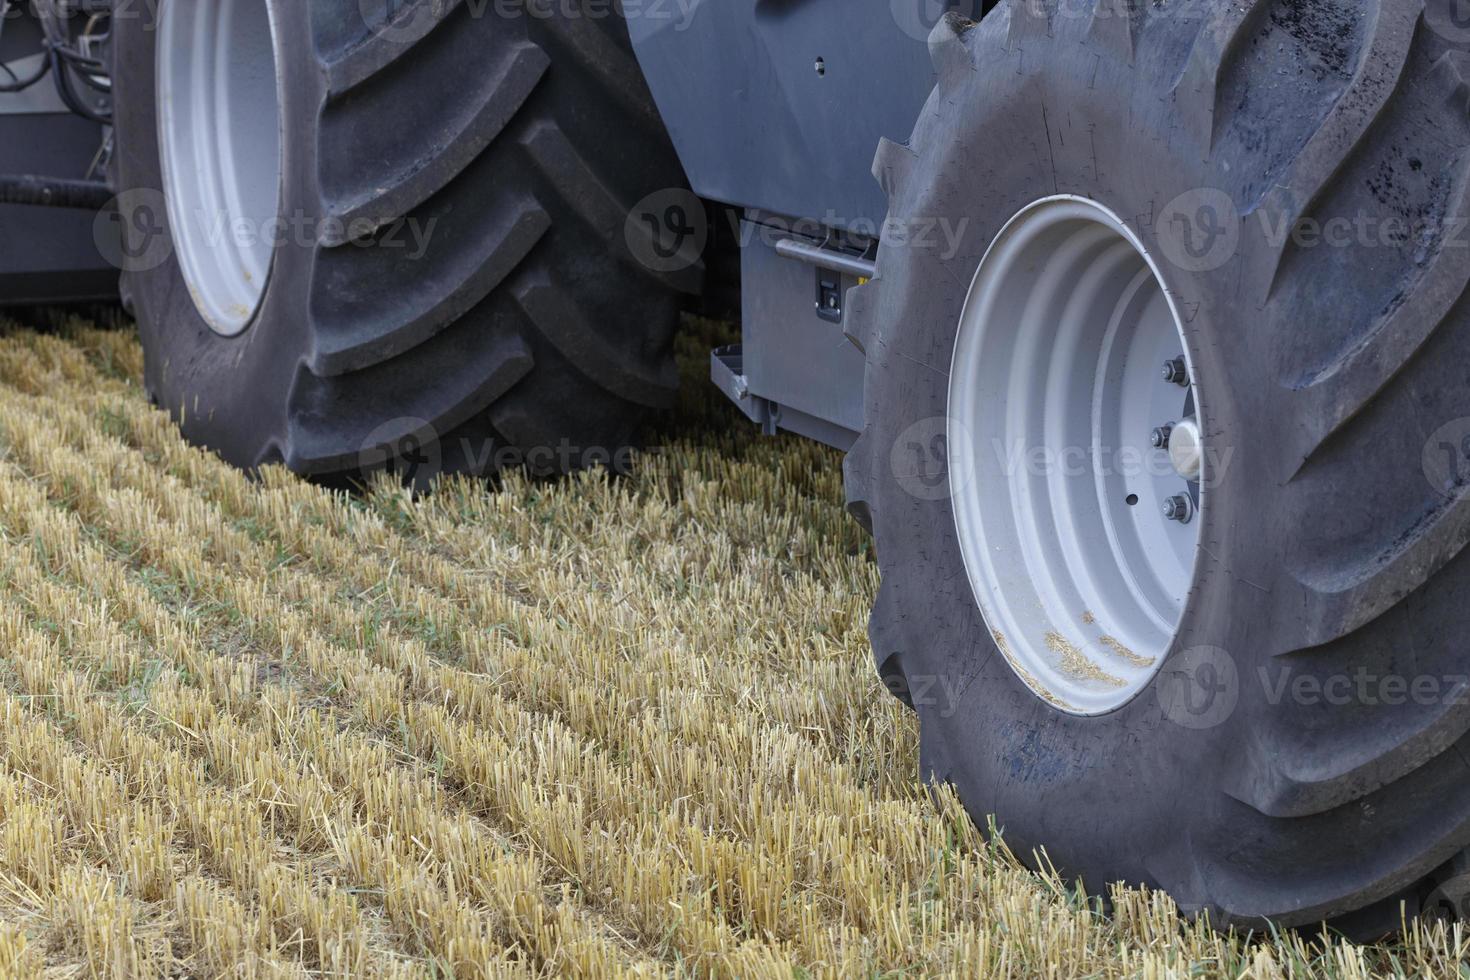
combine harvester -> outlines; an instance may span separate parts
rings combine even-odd
[[[147,389],[192,439],[244,468],[273,462],[321,479],[392,467],[418,482],[442,471],[569,470],[618,458],[648,411],[673,403],[673,331],[721,257],[738,255],[744,343],[712,353],[712,378],[753,422],[844,449],[849,509],[874,535],[883,582],[870,627],[878,672],[920,715],[924,774],[953,784],[978,821],[994,813],[1017,854],[1042,845],[1065,876],[1151,884],[1218,925],[1331,923],[1355,936],[1383,935],[1406,913],[1461,916],[1470,897],[1470,300],[1470,11],[1454,0],[1035,0],[954,5],[922,0],[337,0],[334,0],[11,0],[3,20],[0,285],[16,303],[104,295],[115,265],[147,354]]]

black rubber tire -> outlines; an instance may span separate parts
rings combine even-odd
[[[962,231],[957,251],[883,243],[874,280],[849,296],[850,335],[866,352],[866,429],[846,461],[850,510],[872,530],[883,580],[869,630],[880,673],[918,709],[925,776],[952,783],[980,825],[992,814],[1023,858],[1042,846],[1055,866],[1099,892],[1117,880],[1164,888],[1189,912],[1207,911],[1215,926],[1331,922],[1356,935],[1384,933],[1398,924],[1400,899],[1412,915],[1447,861],[1470,842],[1470,707],[1458,682],[1470,676],[1469,467],[1433,464],[1438,439],[1470,454],[1470,255],[1460,223],[1470,186],[1470,69],[1462,38],[1410,0],[1284,0],[1075,3],[1006,3],[978,24],[949,16],[930,38],[938,82],[907,145],[882,144],[873,171],[888,192],[891,223],[948,221]],[[1203,187],[1229,195],[1239,242],[1213,269],[1161,260],[1165,284],[1184,310],[1190,351],[1206,390],[1209,451],[1234,453],[1206,497],[1201,555],[1179,633],[1154,686],[1115,712],[1091,719],[1060,712],[1033,694],[1005,661],[977,609],[958,547],[950,502],[908,494],[895,471],[910,426],[942,418],[959,314],[980,259],[1002,225],[1030,202],[1060,193],[1088,196],[1125,218],[1154,256],[1181,255],[1188,227],[1170,212]],[[1422,234],[1308,248],[1265,230],[1363,214],[1372,222],[1419,218]],[[1272,695],[1283,670],[1291,677],[1437,678],[1435,696],[1402,698],[1377,680],[1346,700]],[[1198,694],[1197,716],[1178,713],[1180,690]]]
[[[187,436],[242,467],[278,461],[303,474],[356,474],[412,446],[416,480],[441,469],[488,471],[514,462],[547,472],[606,462],[630,442],[647,410],[670,405],[677,383],[671,341],[683,297],[700,289],[700,264],[660,273],[637,259],[624,228],[629,210],[645,196],[686,182],[630,50],[625,22],[606,4],[531,3],[510,16],[463,0],[419,0],[406,4],[341,0],[262,0],[272,9],[283,78],[284,214],[322,232],[278,247],[260,314],[238,338],[219,337],[198,315],[175,258],[124,271],[147,357],[147,388],[179,419]],[[116,177],[123,199],[161,187],[155,96],[156,31],[148,16],[115,19]],[[385,244],[410,218],[433,230],[422,258],[410,262]],[[141,234],[168,235],[144,215],[126,215],[133,254],[152,254]],[[333,234],[331,219],[365,220],[379,231],[350,243]],[[373,24],[363,11],[396,10],[394,22]]]

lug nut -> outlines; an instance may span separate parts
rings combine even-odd
[[[1168,448],[1173,427],[1172,423],[1152,429],[1150,441],[1152,446],[1157,449],[1164,449]]]
[[[1163,513],[1166,519],[1182,523],[1187,523],[1193,518],[1193,504],[1190,497],[1183,495],[1178,495],[1167,498],[1163,505]]]
[[[1164,381],[1183,387],[1189,385],[1189,378],[1186,364],[1184,358],[1180,356],[1165,362],[1162,372],[1162,377]]]

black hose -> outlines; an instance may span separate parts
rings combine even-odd
[[[37,69],[32,75],[25,79],[19,79],[11,68],[5,67],[5,72],[15,81],[11,82],[0,83],[0,94],[14,94],[23,92],[34,86],[51,71],[52,63],[49,56],[42,60]]]
[[[57,90],[64,103],[72,113],[102,125],[111,125],[111,119],[109,114],[97,112],[85,104],[73,87],[73,81],[70,66],[70,53],[52,44],[49,49]]]
[[[15,204],[97,211],[106,207],[116,195],[106,182],[43,177],[36,175],[0,175],[0,204]]]

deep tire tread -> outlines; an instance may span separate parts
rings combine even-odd
[[[377,444],[392,447],[402,435],[428,432],[444,437],[507,394],[530,374],[536,362],[528,345],[516,331],[499,330],[473,345],[447,344],[445,354],[457,360],[461,369],[449,378],[436,377],[392,363],[355,373],[346,379],[321,379],[303,368],[292,391],[291,422],[286,445],[281,448],[282,460],[294,471],[312,474],[351,472],[360,465],[363,450]],[[353,406],[351,414],[341,411],[344,400]],[[381,430],[396,425],[402,429]]]
[[[539,16],[502,17],[467,0],[422,0],[392,5],[393,24],[366,24],[359,0],[269,1],[283,25],[288,85],[283,103],[289,208],[314,220],[314,234],[280,248],[259,318],[241,343],[224,341],[199,322],[176,262],[129,278],[139,299],[150,391],[178,414],[187,436],[244,467],[280,462],[300,473],[340,479],[394,464],[398,439],[436,440],[444,472],[520,465],[536,448],[569,444],[599,450],[601,457],[558,457],[554,471],[594,465],[630,446],[650,408],[669,405],[677,378],[671,346],[682,300],[673,287],[697,295],[703,272],[639,276],[630,265],[621,219],[588,223],[583,199],[594,188],[605,211],[687,183],[665,132],[645,128],[652,101],[636,68],[623,18],[600,5],[593,34],[569,44],[556,21],[573,14],[559,6]],[[121,31],[120,180],[153,187],[161,178],[153,94],[156,30],[131,22]],[[579,170],[570,186],[534,165],[524,140],[545,133]]]
[[[1374,140],[1383,123],[1398,117],[1391,109],[1404,98],[1406,87],[1417,87],[1422,80],[1412,76],[1411,58],[1426,29],[1408,6],[1388,2],[1378,8],[1369,45],[1350,84],[1326,118],[1259,203],[1268,220],[1278,227],[1291,227],[1318,202],[1343,167],[1345,161],[1359,154]],[[1273,287],[1280,265],[1271,277]]]
[[[638,352],[625,350],[603,338],[592,326],[585,311],[578,307],[575,300],[550,280],[543,269],[524,274],[514,288],[516,301],[528,320],[578,371],[610,392],[634,404],[654,408],[671,407],[678,385],[676,365],[667,362],[655,373]]]
[[[659,272],[638,261],[629,250],[624,240],[625,226],[631,202],[620,202],[614,189],[604,182],[562,129],[550,120],[540,120],[528,128],[520,137],[522,147],[546,181],[598,239],[609,243],[614,253],[631,272],[675,290],[691,294],[697,291],[703,275],[702,265],[671,273]],[[642,226],[635,226],[637,233],[644,233]]]
[[[372,31],[346,48],[333,53],[325,59],[328,94],[333,97],[341,96],[383,71],[410,51],[430,33],[438,29],[449,16],[457,12],[464,0],[416,0],[411,4],[405,4],[389,29]]]
[[[1211,152],[1216,134],[1216,118],[1220,111],[1220,82],[1222,74],[1247,35],[1254,30],[1265,13],[1267,0],[1242,0],[1212,7],[1211,13],[1195,37],[1184,71],[1173,87],[1173,95],[1181,110],[1180,115],[1196,126],[1194,135],[1203,155]]]
[[[664,138],[663,121],[643,81],[642,70],[631,52],[599,24],[609,19],[585,11],[578,17],[553,17],[546,20],[546,44],[561,49],[553,55],[560,64],[567,57],[591,77],[598,88],[613,99],[628,123],[649,135]]]
[[[1138,38],[1143,29],[1147,13],[1147,0],[1098,0],[1090,19],[1088,34],[1091,40],[1111,50],[1120,57],[1129,62],[1133,61]]]
[[[452,36],[457,44],[447,51],[429,50],[395,62],[370,85],[361,86],[325,109],[322,126],[322,182],[332,215],[346,226],[342,237],[326,241],[330,246],[345,243],[357,226],[379,227],[414,210],[443,188],[472,162],[505,128],[538,85],[551,62],[543,51],[528,40],[500,44],[491,65],[484,66],[484,46],[476,43],[480,31],[430,33],[424,44]],[[438,93],[448,62],[465,62],[455,74],[475,80],[476,90],[448,100]],[[383,162],[368,171],[359,165],[364,156]],[[426,99],[405,101],[403,91],[422,91]]]
[[[444,438],[446,465],[480,467],[485,461],[454,457],[455,428],[483,419],[471,427],[503,449],[574,443],[615,448],[631,438],[643,412],[671,404],[678,377],[669,350],[675,301],[668,291],[698,292],[703,270],[640,277],[623,241],[623,188],[647,193],[656,175],[678,175],[677,164],[660,163],[644,172],[618,172],[631,158],[601,147],[608,127],[644,127],[637,164],[671,156],[651,101],[633,62],[622,21],[602,26],[554,11],[522,19],[523,37],[459,0],[443,6],[426,0],[436,19],[410,8],[399,19],[420,29],[353,45],[329,63],[330,98],[323,113],[323,186],[336,217],[393,229],[406,220],[436,230],[419,262],[397,262],[360,251],[356,241],[330,241],[319,255],[312,302],[317,341],[293,392],[295,414],[313,421],[296,429],[282,455],[303,470],[326,472],[348,465],[367,434],[302,407],[357,399],[365,387],[375,407],[358,415],[426,420]],[[372,175],[357,184],[333,170],[361,151],[347,136],[398,111],[414,122],[384,144],[388,181]],[[468,79],[472,90],[445,100],[441,88],[450,79]],[[588,265],[605,266],[623,256],[624,274],[587,274]],[[401,108],[403,91],[423,93],[423,103]],[[425,141],[422,131],[445,134]]]
[[[1401,264],[1396,255],[1297,254],[1292,247],[1249,238],[1244,255],[1209,282],[1246,313],[1225,342],[1281,372],[1236,395],[1273,406],[1236,417],[1279,420],[1266,484],[1275,508],[1264,524],[1298,543],[1273,569],[1229,564],[1228,556],[1251,554],[1243,543],[1210,539],[1211,557],[1196,586],[1228,610],[1223,591],[1248,596],[1266,627],[1240,630],[1256,663],[1325,675],[1361,668],[1384,675],[1470,672],[1463,646],[1465,585],[1470,584],[1470,481],[1440,489],[1426,485],[1417,452],[1437,423],[1470,415],[1463,365],[1470,362],[1470,265],[1462,251],[1430,246]],[[975,133],[955,122],[963,106],[987,100],[1009,72],[1029,77],[1009,91],[1028,111],[1015,128],[1043,147],[1056,133],[1034,123],[1049,94],[1041,58],[1063,76],[1086,44],[1096,78],[1147,78],[1169,102],[1149,133],[1178,130],[1190,141],[1168,150],[1183,190],[1212,185],[1226,190],[1245,217],[1267,213],[1276,224],[1366,210],[1362,188],[1369,187],[1384,211],[1463,215],[1470,198],[1470,57],[1427,31],[1420,3],[1314,4],[1277,0],[1201,4],[1155,20],[1128,0],[1106,0],[1109,23],[1098,8],[1084,32],[1031,0],[1011,3],[983,23],[974,64],[991,75],[969,84],[959,66],[952,30],[936,29],[931,42],[940,83],[908,145],[884,142],[873,168],[899,217],[917,201],[931,208],[957,187],[950,167]],[[1470,797],[1462,783],[1470,746],[1470,714],[1464,701],[1392,710],[1371,701],[1331,711],[1287,700],[1239,721],[1221,759],[1219,823],[1205,826],[1170,873],[1188,908],[1208,910],[1215,925],[1333,921],[1348,929],[1396,928],[1401,900],[1412,916],[1437,867],[1470,842]],[[979,670],[1006,654],[1003,637],[990,647],[965,624],[940,625],[968,596],[962,569],[924,576],[938,543],[904,539],[932,516],[897,486],[882,441],[895,435],[873,412],[932,397],[916,389],[927,365],[894,352],[900,342],[932,352],[933,335],[914,331],[914,310],[950,313],[952,287],[928,303],[911,300],[936,284],[927,258],[883,248],[875,280],[852,293],[850,336],[868,354],[868,424],[846,465],[848,509],[877,536],[884,580],[869,627],[880,672],[954,673],[984,644]],[[1032,727],[1033,707],[1012,715],[1017,694],[977,699],[967,722],[947,724],[920,708],[923,768],[955,777],[972,813],[1050,794],[1049,811],[1067,804],[1063,788],[1101,763],[1093,750],[1112,734],[1075,732],[1077,758],[1055,757],[1069,726],[1053,717]],[[1403,294],[1373,316],[1291,306],[1303,297],[1368,288],[1374,275],[1400,275],[1384,292]],[[1412,147],[1442,180],[1374,180],[1404,145]],[[1011,751],[988,767],[968,765],[966,753],[996,751],[991,744],[946,743],[956,732],[1004,741]],[[1060,189],[1085,194],[1099,170],[1077,165]],[[1288,106],[1262,107],[1287,78],[1294,84]],[[1071,841],[1081,860],[1100,860],[1095,842]],[[1341,846],[1361,839],[1373,848],[1344,862]],[[1155,851],[1139,879],[1152,880],[1167,859]],[[1145,94],[1118,111],[1150,117]],[[1088,72],[1075,70],[1069,84],[1088,87]],[[974,264],[947,273],[966,282]],[[1250,323],[1281,326],[1270,337]],[[1062,824],[1097,827],[1091,816]],[[1195,349],[1196,360],[1225,356]]]
[[[441,250],[431,257],[437,261],[431,270],[419,270],[416,263],[394,260],[369,265],[350,253],[352,246],[329,251],[321,256],[313,298],[314,348],[309,364],[312,372],[326,377],[368,367],[404,353],[458,320],[504,282],[522,264],[551,227],[551,218],[532,195],[522,194],[495,201],[478,221],[473,242],[455,241],[455,247],[446,257]],[[439,283],[437,290],[414,289],[415,280]]]

